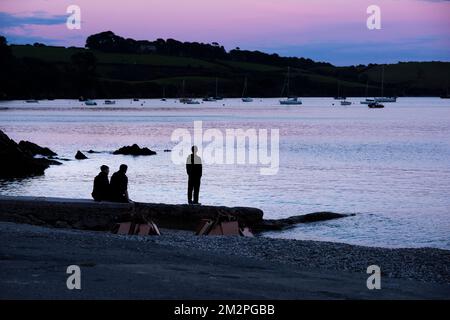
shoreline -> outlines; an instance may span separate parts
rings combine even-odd
[[[252,238],[215,236],[196,237],[185,231],[162,229],[162,236],[123,236],[103,232],[43,227],[6,222],[0,222],[0,237],[3,244],[0,268],[3,275],[1,298],[43,298],[70,299],[74,298],[139,299],[417,299],[450,299],[450,252],[438,249],[393,249],[373,248],[323,242],[276,239],[261,237]],[[73,291],[65,289],[65,267],[73,264],[80,265],[83,271],[84,283],[83,290]],[[381,269],[381,290],[368,290],[366,286],[366,267],[377,263]]]

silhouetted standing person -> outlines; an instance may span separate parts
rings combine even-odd
[[[201,158],[197,154],[198,150],[197,146],[192,146],[191,151],[192,149],[192,154],[188,156],[186,163],[186,169],[188,176],[188,204],[201,204],[198,202],[199,198],[199,192],[202,173],[202,165]],[[192,193],[193,195],[193,201],[192,198]]]
[[[119,170],[112,175],[110,184],[111,194],[112,201],[119,202],[129,202],[128,187],[128,178],[126,174],[128,166],[122,163]]]
[[[109,174],[109,167],[103,164],[100,168],[101,172],[95,177],[94,182],[92,194],[93,199],[97,201],[103,201],[110,200],[110,184],[108,176]]]

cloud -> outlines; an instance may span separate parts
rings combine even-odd
[[[4,12],[0,12],[0,29],[8,28],[23,27],[29,25],[57,25],[66,23],[67,15],[49,15],[43,12],[34,12],[28,16],[19,16]]]

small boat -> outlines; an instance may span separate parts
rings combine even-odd
[[[137,98],[133,98],[134,99],[132,100],[136,102],[140,100]]]
[[[397,97],[379,97],[375,98],[376,101],[379,102],[396,102]]]
[[[352,102],[346,100],[342,100],[341,102],[340,100],[340,104],[343,106],[347,106],[352,104]]]
[[[288,69],[285,86],[286,86],[287,90],[287,94],[288,98],[283,100],[279,100],[279,103],[282,105],[301,105],[302,103],[302,101],[296,97],[289,97],[290,81],[290,67],[288,67]],[[283,86],[282,94],[283,94],[284,88]]]
[[[213,97],[206,97],[202,99],[202,101],[209,102],[216,102],[217,100]]]
[[[337,94],[334,98],[334,100],[346,100],[347,97],[344,96],[342,95],[341,94],[340,86],[341,88],[340,81],[340,80],[338,80],[337,83]]]
[[[201,103],[191,98],[189,98],[185,97],[185,80],[183,80],[182,85],[182,98],[179,98],[180,103],[189,104],[199,104]]]
[[[35,99],[30,99],[25,101],[27,102],[25,103],[39,103],[39,101]]]
[[[279,100],[279,103],[282,105],[301,105],[302,103],[302,101],[296,97],[290,97],[284,100]]]
[[[373,103],[377,102],[376,101],[376,100],[371,98],[367,98],[359,103],[364,104],[368,104],[366,105]]]
[[[86,100],[85,103],[85,105],[90,106],[96,106],[97,104],[95,101],[91,100]]]
[[[397,97],[385,97],[384,94],[384,64],[382,67],[381,88],[381,95],[380,97],[376,97],[375,100],[377,102],[396,102]]]
[[[375,98],[367,98],[366,100],[359,102],[362,104],[368,104],[376,102],[396,102],[396,97],[377,97]]]
[[[254,98],[248,97],[245,96],[247,92],[247,77],[245,77],[244,86],[242,94],[242,102],[252,102]]]
[[[375,102],[368,104],[368,107],[371,108],[384,108],[384,105],[376,101],[377,102]]]
[[[167,101],[167,99],[166,98],[162,98],[161,101]]]
[[[200,104],[200,102],[196,100],[192,99],[187,99],[186,102],[183,103],[188,104]]]
[[[104,103],[106,105],[115,105],[116,101],[112,100],[105,100]]]

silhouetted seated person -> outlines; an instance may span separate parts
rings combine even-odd
[[[92,196],[95,201],[108,201],[110,197],[110,184],[108,176],[109,174],[109,167],[103,164],[100,168],[101,172],[95,177],[93,187]]]
[[[129,202],[128,189],[128,179],[126,175],[127,170],[128,166],[122,163],[119,170],[112,175],[111,180],[110,186],[111,194],[111,201],[118,202]]]
[[[197,201],[199,200],[199,195],[200,185],[202,173],[202,163],[201,158],[197,154],[198,150],[197,146],[193,146],[191,150],[192,150],[192,154],[187,157],[186,165],[186,169],[188,176],[188,191],[187,195],[189,204],[201,204]],[[193,195],[193,201],[192,198],[192,193]]]

